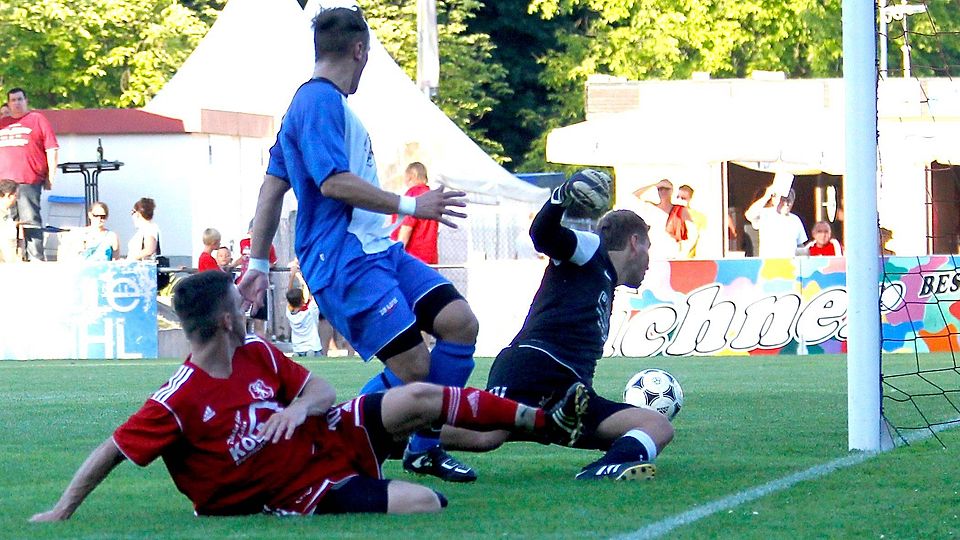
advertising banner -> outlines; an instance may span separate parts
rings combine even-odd
[[[157,318],[156,263],[118,261],[114,262],[35,263],[0,265],[0,282],[4,283],[0,311],[0,327],[3,337],[0,341],[0,360],[52,359],[106,359],[155,358],[157,354]]]
[[[711,261],[654,261],[638,292],[617,291],[605,355],[649,356],[794,354],[846,352],[847,333],[847,301],[845,259],[841,257],[800,257],[789,259],[734,259]],[[883,343],[884,352],[924,352],[960,350],[957,334],[960,327],[960,274],[951,256],[885,258],[883,276],[878,276]]]

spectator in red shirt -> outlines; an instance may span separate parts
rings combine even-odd
[[[221,234],[217,229],[211,228],[204,229],[202,240],[203,244],[203,250],[199,257],[197,269],[201,272],[211,270],[222,270],[214,256],[213,253],[220,248],[221,238]]]
[[[0,178],[14,179],[19,185],[15,219],[26,225],[24,232],[27,253],[30,260],[43,261],[44,257],[41,215],[41,190],[52,190],[58,159],[58,143],[50,122],[41,114],[30,109],[25,91],[21,88],[13,88],[7,94],[8,117],[0,117]]]
[[[228,275],[220,272],[202,272],[179,281],[172,301],[190,344],[190,356],[150,398],[87,457],[54,507],[30,518],[35,522],[68,520],[92,491],[125,459],[144,467],[160,457],[177,488],[191,500],[197,515],[230,515],[268,513],[285,516],[336,513],[436,513],[446,506],[446,498],[427,486],[383,478],[381,465],[396,441],[416,429],[443,422],[470,429],[535,433],[546,441],[567,441],[580,435],[588,398],[584,384],[574,383],[562,405],[547,411],[512,401],[478,389],[413,383],[336,405],[333,387],[259,337],[245,335],[240,293]]]
[[[398,229],[394,231],[392,238],[402,243],[408,253],[428,264],[438,264],[438,220],[422,219],[409,215],[404,217]],[[405,173],[405,183],[408,187],[405,196],[417,197],[431,190],[427,186],[428,179],[426,167],[421,162],[413,162],[407,166]]]
[[[272,309],[273,305],[268,308],[267,296],[267,292],[264,291],[260,308],[251,313],[248,321],[251,331],[261,336],[265,335],[266,329],[266,323],[269,318],[268,309]],[[239,284],[248,270],[251,250],[251,236],[253,224],[253,220],[251,220],[246,235],[240,240],[239,245],[240,254],[239,259],[239,274],[235,282]],[[269,256],[268,260],[271,269],[275,266],[278,260],[274,246],[271,244],[269,251]]]
[[[813,239],[800,250],[811,256],[842,256],[842,248],[840,244],[836,239],[832,238],[832,230],[828,221],[820,221],[815,224],[811,230],[811,236]]]

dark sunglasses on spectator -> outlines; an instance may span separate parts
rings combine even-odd
[[[104,214],[91,214],[93,218],[94,217],[104,219],[106,219],[108,215]]]

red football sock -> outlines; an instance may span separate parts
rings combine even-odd
[[[486,430],[523,428],[530,431],[542,428],[545,422],[545,414],[542,409],[531,407],[475,388],[443,387],[442,420],[447,424],[465,428]]]

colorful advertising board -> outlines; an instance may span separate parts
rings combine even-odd
[[[800,257],[789,259],[734,259],[711,261],[654,261],[638,292],[617,291],[605,354],[629,356],[742,355],[816,353],[841,353],[846,351],[847,328],[847,301],[845,259],[841,257]],[[951,256],[885,258],[883,276],[877,276],[881,292],[882,349],[886,352],[927,352],[960,349],[957,334],[960,323],[960,272]]]
[[[156,264],[119,260],[114,262],[36,263],[0,265],[0,282],[5,283],[0,304],[0,327],[3,337],[0,341],[0,360],[54,359],[120,359],[157,357],[157,319]]]

